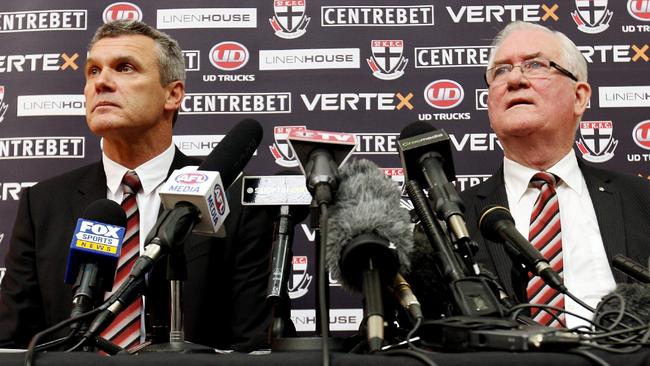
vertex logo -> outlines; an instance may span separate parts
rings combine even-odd
[[[647,43],[640,44],[622,45],[605,45],[583,46],[577,46],[589,64],[598,62],[603,63],[610,63],[646,62],[650,61],[649,51],[650,47]]]
[[[9,72],[42,71],[76,70],[80,67],[76,63],[79,56],[77,52],[70,55],[66,53],[50,53],[46,54],[7,55],[0,55],[0,73]]]
[[[313,111],[318,110],[322,111],[361,110],[365,111],[372,110],[401,110],[405,108],[410,111],[414,108],[411,100],[414,96],[410,91],[404,95],[399,92],[395,93],[338,93],[316,94],[312,97],[305,94],[300,95],[301,98],[308,111]]]
[[[490,23],[494,22],[505,23],[521,20],[529,22],[552,21],[558,22],[559,17],[556,13],[559,8],[557,4],[548,5],[544,4],[527,4],[523,5],[519,4],[510,4],[508,5],[474,5],[470,6],[464,5],[457,8],[450,6],[446,6],[446,9],[454,23],[459,23],[463,22],[470,23]]]

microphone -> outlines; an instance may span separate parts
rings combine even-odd
[[[175,246],[183,242],[197,224],[209,222],[200,233],[216,233],[223,223],[227,214],[227,204],[224,187],[230,186],[250,159],[262,138],[263,131],[259,122],[251,119],[245,119],[236,124],[206,158],[192,177],[187,182],[177,178],[185,176],[176,170],[165,183],[165,187],[173,187],[169,191],[186,194],[172,195],[161,195],[163,206],[167,208],[158,218],[154,226],[147,237],[144,253],[137,259],[128,277],[124,282],[102,306],[103,312],[97,316],[84,336],[86,338],[93,337],[107,327],[112,319],[129,303],[142,288],[141,284],[144,274],[150,271],[156,261]],[[205,181],[211,188],[205,189]],[[197,206],[197,196],[201,197]],[[204,181],[200,173],[206,176]]]
[[[119,204],[107,199],[101,199],[91,203],[77,221],[76,227],[71,240],[64,281],[68,284],[74,284],[73,288],[74,292],[71,318],[91,310],[99,299],[103,299],[102,292],[111,290],[113,285],[117,265],[127,222],[126,214]],[[79,323],[74,323],[73,330],[77,327]]]
[[[421,305],[417,298],[414,294],[409,283],[408,283],[400,273],[396,273],[393,283],[391,287],[394,295],[397,299],[400,304],[411,316],[414,319],[424,318],[421,307]]]
[[[541,277],[547,285],[562,293],[567,294],[568,290],[564,285],[562,279],[559,275],[550,265],[544,256],[524,237],[517,230],[515,226],[514,220],[507,208],[495,205],[489,205],[484,208],[480,214],[478,222],[481,234],[486,238],[495,242],[502,242],[515,248],[525,262],[524,264],[536,275]]]
[[[630,277],[642,283],[650,283],[650,272],[647,268],[633,260],[621,254],[618,254],[613,257],[612,263],[613,267],[621,271]]]
[[[327,253],[326,258],[332,277],[346,289],[363,293],[366,301],[367,333],[368,344],[370,352],[378,352],[383,344],[383,323],[382,284],[387,285],[392,283],[399,269],[408,270],[410,264],[408,255],[413,247],[411,226],[408,212],[400,207],[400,190],[373,162],[363,159],[351,161],[339,169],[340,182],[337,194],[337,202],[333,205],[331,215],[328,221]]]
[[[177,243],[182,243],[191,232],[210,235],[217,234],[229,211],[225,191],[241,172],[252,156],[262,139],[263,131],[259,122],[246,118],[235,125],[199,166],[197,171],[191,172],[180,170],[174,171],[160,191],[161,200],[165,208],[147,237],[145,250],[142,256],[142,269],[136,261],[130,276],[139,276],[148,271],[157,259]]]
[[[460,249],[464,251],[466,256],[471,256],[475,251],[476,244],[472,242],[464,218],[464,209],[462,201],[451,181],[456,180],[449,138],[445,131],[437,129],[427,123],[419,121],[410,124],[401,131],[398,141],[398,148],[402,164],[405,169],[405,181],[415,180],[422,186],[428,187],[429,196],[434,204],[434,210],[438,218],[445,221],[453,234],[456,243],[461,242]]]
[[[356,137],[352,134],[311,130],[291,129],[287,140],[299,162],[301,171],[305,174],[308,189],[318,204],[331,203],[333,199],[332,194],[338,187],[337,170],[348,158],[356,145]]]

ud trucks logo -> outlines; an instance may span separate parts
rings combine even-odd
[[[227,71],[231,71],[239,69],[246,65],[249,59],[249,53],[247,48],[243,45],[237,42],[231,41],[226,41],[213,46],[209,53],[210,61],[212,65],[221,70]]]
[[[103,19],[104,23],[119,20],[135,20],[142,21],[142,12],[140,8],[136,5],[128,2],[118,2],[112,4],[105,8],[103,15]]]

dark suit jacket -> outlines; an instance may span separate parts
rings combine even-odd
[[[98,162],[44,181],[23,191],[6,260],[7,270],[0,293],[0,346],[25,347],[34,334],[69,317],[71,308],[72,288],[63,282],[70,240],[77,220],[89,204],[106,196],[106,179],[102,164]],[[227,191],[230,213],[225,222],[227,238],[219,239],[191,235],[184,244],[189,279],[184,283],[185,336],[187,340],[204,345],[227,349],[249,350],[258,346],[270,319],[270,313],[265,304],[265,298],[273,224],[268,211],[242,207],[240,203],[241,179]],[[148,334],[157,342],[168,341],[169,307],[169,282],[165,280],[166,261],[164,257],[156,265],[149,278],[146,294],[147,306],[146,326]],[[176,151],[170,171],[189,165],[198,165],[199,161]]]
[[[606,254],[610,262],[615,254],[623,254],[645,265],[650,251],[650,182],[641,178],[596,168],[579,162],[595,211]],[[490,179],[478,185],[465,190],[460,194],[466,206],[466,220],[471,236],[479,243],[478,261],[483,263],[499,277],[506,290],[520,302],[527,302],[526,295],[527,274],[517,270],[501,244],[484,239],[478,230],[478,217],[483,208],[493,204],[508,207],[508,201],[505,189],[503,166]],[[626,281],[625,275],[615,269],[613,273],[617,283]]]

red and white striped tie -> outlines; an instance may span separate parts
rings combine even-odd
[[[136,198],[137,193],[141,188],[141,183],[135,171],[128,171],[124,176],[122,182],[122,186],[124,193],[123,199],[121,205],[125,212],[127,217],[127,227],[121,251],[112,292],[120,287],[128,276],[136,260],[139,256],[139,213]],[[116,317],[113,321],[101,334],[102,337],[126,349],[140,343],[141,327],[142,298],[138,297],[135,301],[128,306],[125,310]]]
[[[549,262],[552,268],[562,276],[563,270],[561,224],[558,198],[555,190],[556,178],[553,174],[546,172],[538,172],[531,178],[531,185],[539,189],[540,193],[533,207],[530,223],[529,234],[529,240],[542,254]],[[529,279],[527,287],[528,300],[532,304],[542,304],[555,306],[564,309],[564,295],[546,284],[538,275]],[[531,314],[534,320],[543,325],[558,327],[562,325],[550,314],[538,308],[534,308]],[[565,321],[565,314],[550,310],[564,323]]]

